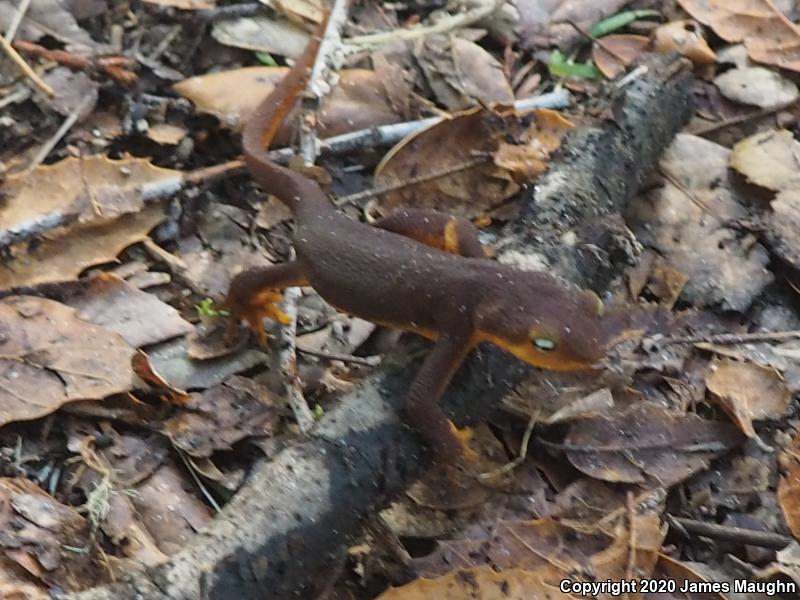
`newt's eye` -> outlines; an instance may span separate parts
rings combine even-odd
[[[537,337],[532,339],[532,342],[536,348],[542,351],[547,352],[554,350],[556,348],[556,344],[552,339],[546,338]]]

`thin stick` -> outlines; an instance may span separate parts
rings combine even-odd
[[[318,350],[297,346],[296,349],[300,353],[325,359],[371,367],[375,366],[381,362],[381,357],[377,356],[360,357],[349,354],[340,353]]]
[[[45,82],[37,74],[18,53],[4,37],[0,36],[0,46],[2,49],[19,69],[38,89],[51,98],[55,96],[55,91]]]
[[[31,0],[21,0],[16,12],[5,34],[5,38],[7,42],[11,43],[15,36],[19,26],[24,18],[25,14],[26,14],[31,3]]]
[[[30,89],[24,85],[20,85],[16,90],[10,93],[1,99],[0,100],[0,110],[11,104],[24,101],[30,96]]]
[[[352,37],[344,40],[349,47],[348,52],[353,53],[362,51],[366,47],[374,47],[398,41],[406,41],[429,35],[444,33],[459,28],[465,27],[493,13],[506,0],[485,0],[482,4],[464,13],[443,19],[433,25],[412,28]]]
[[[478,480],[485,480],[492,479],[510,472],[523,462],[526,457],[531,436],[537,422],[539,421],[540,411],[537,410],[530,415],[529,421],[521,442],[518,456],[511,461],[491,471],[478,474]]]
[[[454,165],[450,165],[445,168],[402,181],[395,184],[376,188],[372,188],[337,198],[334,204],[339,207],[349,204],[358,203],[365,200],[411,186],[448,176],[484,163],[489,160],[492,156],[482,156]]]
[[[776,533],[753,530],[730,526],[726,526],[692,519],[678,517],[668,514],[667,520],[671,528],[678,531],[697,535],[708,538],[732,542],[742,545],[750,545],[779,550],[784,548],[793,542],[792,538]]]
[[[706,136],[719,130],[727,127],[744,123],[748,121],[761,118],[781,111],[792,107],[797,104],[800,98],[771,107],[764,108],[753,112],[733,117],[708,125],[690,133],[697,136]]]
[[[313,427],[315,419],[303,395],[297,372],[296,343],[298,301],[302,294],[299,287],[289,287],[284,290],[280,308],[288,318],[289,322],[278,329],[277,342],[280,349],[276,357],[277,372],[285,375],[284,396],[292,409],[300,429],[304,434]],[[347,20],[348,0],[337,0],[331,11],[324,36],[311,71],[312,75],[307,88],[315,90],[315,99],[318,104],[324,91],[331,89],[322,83],[330,55],[340,46],[339,30]],[[314,113],[317,107],[310,108],[303,106],[300,117],[300,149],[306,164],[313,164],[316,158],[318,145],[315,132],[305,125],[314,121]]]
[[[55,133],[40,149],[26,170],[31,171],[42,163],[53,149],[72,127],[77,121],[81,113],[89,103],[93,101],[92,96],[88,96],[78,105],[77,105]]]
[[[726,333],[708,334],[692,336],[674,337],[668,337],[663,340],[668,344],[695,344],[699,343],[724,344],[737,344],[761,342],[783,341],[795,339],[800,339],[800,330],[790,330],[786,331],[760,332],[735,334],[737,333]]]

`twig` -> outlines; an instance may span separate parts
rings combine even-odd
[[[330,87],[326,84],[330,70],[340,66],[340,55],[342,48],[341,32],[348,20],[348,10],[350,2],[346,0],[336,0],[328,18],[328,24],[322,41],[320,45],[318,56],[320,59],[316,60],[311,71],[307,93],[310,93],[317,103],[316,110],[324,97],[330,94]]]
[[[420,130],[434,125],[442,121],[445,117],[433,117],[425,119],[381,126],[348,133],[321,140],[321,151],[337,154],[350,152],[358,148],[365,148],[394,143]],[[553,92],[519,100],[514,102],[514,109],[521,112],[539,108],[559,109],[569,106],[570,100],[570,94],[566,89],[560,88]]]
[[[520,446],[518,456],[511,461],[491,471],[478,474],[478,480],[485,480],[492,479],[510,472],[523,462],[526,457],[531,436],[537,422],[539,421],[540,411],[538,410],[531,414],[524,434]]]
[[[750,120],[758,119],[781,111],[795,106],[800,101],[800,97],[795,99],[775,106],[765,108],[741,115],[739,115],[714,123],[691,132],[695,136],[706,136],[719,130],[727,127],[744,123]]]
[[[300,353],[325,359],[371,367],[375,366],[381,362],[381,356],[375,356],[361,357],[348,354],[318,350],[297,346],[296,349]]]
[[[626,510],[629,528],[629,548],[628,559],[626,567],[626,580],[631,581],[634,576],[634,570],[636,562],[636,546],[637,542],[636,535],[636,504],[633,492],[628,490],[626,497]],[[625,596],[627,599],[628,595],[626,590]]]
[[[506,0],[485,0],[482,4],[461,14],[445,18],[432,25],[352,37],[343,41],[350,47],[346,50],[350,53],[360,52],[366,47],[374,47],[397,41],[406,41],[429,35],[444,33],[459,28],[465,27],[493,13]]]
[[[275,359],[278,373],[284,376],[284,396],[292,409],[299,427],[304,434],[314,426],[314,417],[303,395],[301,385],[297,373],[296,342],[297,320],[297,303],[301,295],[300,287],[289,287],[284,290],[281,308],[288,318],[288,323],[278,329],[277,341],[280,349]],[[315,90],[315,100],[317,105],[313,107],[303,106],[300,117],[300,149],[305,162],[310,165],[315,162],[318,146],[315,132],[306,124],[314,122],[314,114],[323,93],[331,88],[322,85],[322,78],[326,72],[326,65],[332,52],[339,47],[339,32],[334,30],[342,27],[346,21],[348,4],[347,0],[337,0],[329,15],[324,37],[316,57],[308,87]]]
[[[42,146],[25,171],[31,171],[42,163],[53,149],[77,121],[80,115],[88,104],[94,101],[93,96],[88,96],[75,107],[52,137]]]
[[[700,343],[723,344],[737,344],[761,342],[782,341],[794,339],[800,339],[800,330],[791,330],[787,331],[757,332],[736,334],[736,333],[701,334],[694,336],[684,336],[668,337],[664,338],[664,342],[668,344],[693,344]]]
[[[24,101],[30,96],[30,90],[27,86],[21,85],[16,90],[8,94],[0,100],[0,110],[11,104]]]
[[[445,168],[402,181],[395,184],[376,188],[372,188],[344,196],[340,196],[335,200],[334,204],[339,207],[349,204],[359,203],[364,200],[389,193],[393,191],[448,176],[484,163],[492,157],[488,155],[479,157],[453,165],[450,165]]]
[[[216,512],[216,513],[220,513],[222,509],[217,501],[203,483],[199,477],[194,466],[183,451],[178,450],[178,453],[191,476],[203,495]]]
[[[25,16],[31,3],[31,0],[21,0],[16,12],[5,34],[5,38],[7,42],[11,43],[16,35],[18,28]]]
[[[335,155],[347,154],[358,148],[367,148],[394,143],[419,130],[441,121],[443,117],[425,119],[360,130],[320,140],[319,148],[324,154]],[[243,170],[244,162],[238,159],[229,162],[177,175],[173,178],[165,179],[152,183],[145,183],[138,189],[145,202],[156,201],[173,195],[188,187],[204,184],[237,174]],[[0,232],[0,249],[16,243],[31,239],[53,228],[69,223],[76,215],[59,209],[43,215]],[[514,103],[514,108],[521,112],[539,108],[564,108],[570,104],[570,93],[562,88],[553,92],[519,100]],[[267,153],[271,160],[285,163],[294,153],[292,148],[280,148]]]
[[[45,82],[37,74],[27,63],[12,46],[5,37],[0,36],[0,46],[2,49],[19,69],[37,88],[49,97],[55,97],[55,91]]]
[[[725,220],[714,213],[698,198],[676,177],[667,169],[661,166],[659,170],[662,175],[674,186],[701,209],[709,215],[721,221]]]
[[[630,61],[613,50],[600,38],[594,36],[572,20],[569,19],[564,21],[564,22],[572,27],[581,35],[590,40],[593,44],[597,44],[603,51],[607,53],[620,62],[624,69]]]
[[[220,20],[224,20],[255,16],[265,14],[266,7],[263,3],[257,2],[239,4],[222,6],[185,13],[180,15],[185,20],[190,20],[204,23],[208,23]]]
[[[13,47],[20,52],[55,62],[74,70],[85,71],[91,73],[102,73],[112,78],[119,83],[126,85],[131,85],[137,81],[137,76],[131,69],[135,67],[136,63],[133,59],[123,56],[105,56],[101,57],[79,56],[64,50],[51,50],[33,42],[25,41],[15,41]]]
[[[732,542],[742,545],[750,545],[779,550],[784,548],[793,542],[792,538],[776,533],[753,530],[730,526],[726,526],[692,519],[677,517],[667,513],[667,520],[671,528],[681,533],[695,534],[708,538]]]

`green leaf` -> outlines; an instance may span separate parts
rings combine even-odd
[[[270,53],[258,51],[254,53],[256,57],[263,65],[273,67],[278,66],[278,64],[275,60]]]
[[[579,79],[595,79],[599,78],[601,74],[594,64],[590,63],[575,63],[568,59],[561,51],[556,49],[550,55],[548,66],[551,75],[555,77],[563,77]]]
[[[595,24],[590,30],[590,35],[596,38],[605,36],[616,31],[641,18],[650,17],[656,17],[660,16],[660,12],[653,10],[632,10],[630,11],[624,11],[611,16]]]
[[[315,419],[319,420],[320,419],[324,416],[325,412],[323,407],[319,404],[315,404],[313,412],[314,412],[314,415]]]
[[[195,305],[198,315],[202,317],[226,317],[230,315],[229,311],[217,309],[215,306],[214,300],[210,298],[205,298]]]

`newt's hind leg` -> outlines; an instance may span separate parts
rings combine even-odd
[[[231,313],[231,330],[233,332],[242,318],[256,334],[261,344],[266,346],[266,336],[263,324],[263,318],[268,317],[282,324],[288,324],[288,317],[276,306],[282,297],[280,290],[287,287],[307,285],[307,279],[299,263],[289,262],[271,266],[251,268],[234,277],[222,306]]]
[[[472,258],[486,258],[486,253],[478,238],[478,229],[467,219],[428,209],[404,209],[375,221],[374,226],[413,239],[429,246],[443,250],[450,253]]]

